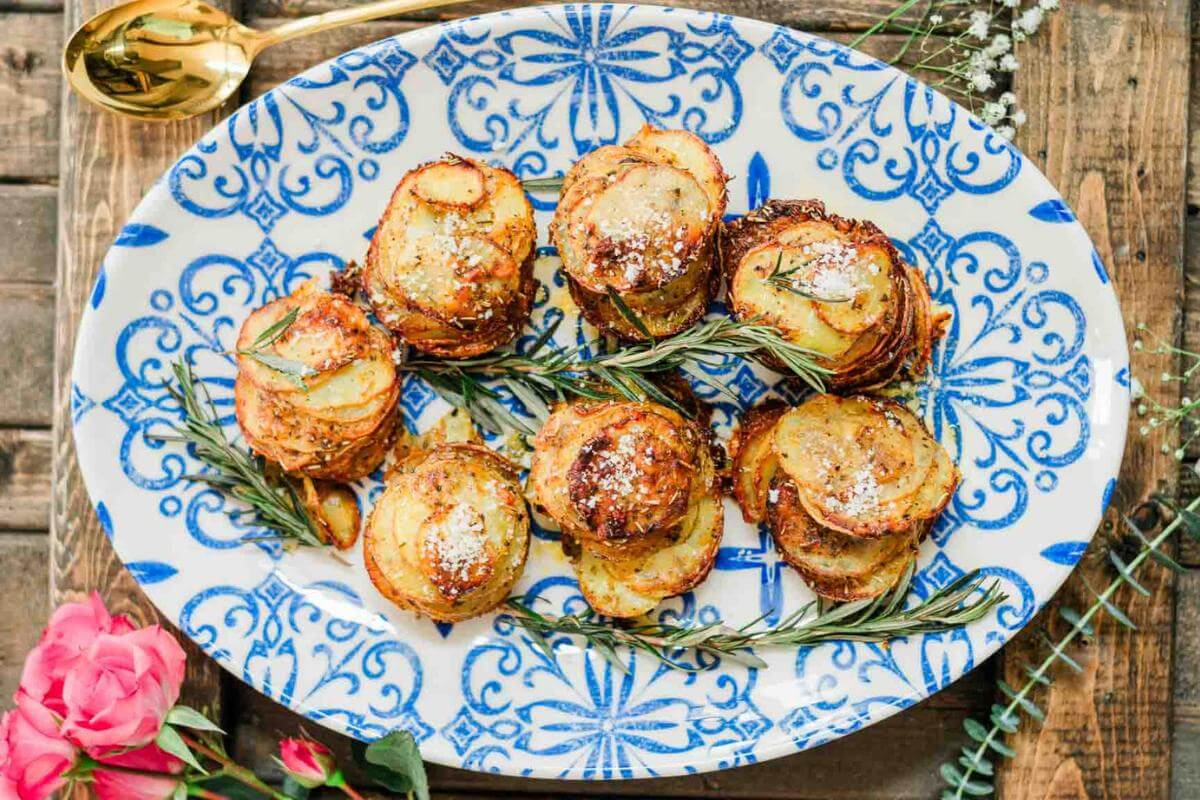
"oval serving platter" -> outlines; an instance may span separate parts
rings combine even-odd
[[[333,729],[368,740],[400,726],[414,732],[428,761],[525,776],[598,779],[671,775],[733,767],[813,747],[885,718],[955,681],[1015,634],[1066,578],[1097,526],[1120,464],[1129,399],[1128,359],[1119,308],[1093,246],[1065,203],[1033,165],[961,108],[886,65],[823,39],[736,17],[648,6],[576,5],[522,9],[423,29],[356,49],[306,72],[254,101],[203,137],[148,193],[106,257],[81,326],[73,368],[73,416],[80,466],[98,515],[123,561],[160,609],[222,665],[254,688]],[[695,131],[712,145],[732,176],[730,210],[739,214],[771,197],[820,197],[836,214],[873,219],[926,275],[935,298],[954,312],[927,381],[911,386],[931,430],[952,450],[965,474],[960,490],[921,553],[911,592],[920,597],[976,567],[999,580],[1010,599],[990,617],[965,629],[892,642],[889,647],[851,643],[763,651],[767,669],[708,663],[691,675],[630,655],[622,672],[573,640],[557,642],[555,664],[501,616],[444,626],[397,611],[374,591],[354,550],[345,564],[320,551],[283,552],[220,494],[183,478],[201,466],[180,447],[151,440],[181,417],[163,385],[173,360],[188,357],[234,435],[230,347],[249,310],[292,290],[308,276],[360,258],[393,186],[406,170],[449,149],[509,166],[524,179],[559,174],[588,149],[627,138],[645,122]],[[674,622],[777,620],[812,596],[730,503],[717,567],[696,591],[660,606],[661,616]],[[537,591],[552,612],[584,608],[553,532],[539,528],[519,591]],[[573,315],[551,249],[543,248],[533,329],[566,315],[560,338],[583,341],[592,335]],[[734,391],[742,406],[789,393],[779,377],[730,358],[707,375]],[[426,430],[447,408],[419,379],[407,379],[402,398],[405,425]],[[716,404],[717,431],[726,435],[739,406],[701,385]],[[554,195],[536,194],[542,242]],[[357,488],[365,507],[380,485],[370,478]]]

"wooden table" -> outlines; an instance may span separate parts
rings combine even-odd
[[[98,588],[113,608],[146,621],[155,613],[113,555],[86,498],[71,445],[69,364],[76,328],[96,270],[115,232],[154,179],[215,120],[210,118],[172,125],[136,125],[96,111],[63,92],[57,65],[63,36],[109,0],[3,0],[0,23],[0,337],[0,593],[0,691],[7,695],[51,605]],[[1200,345],[1200,182],[1193,173],[1200,160],[1200,138],[1189,148],[1188,128],[1199,129],[1200,90],[1188,77],[1200,47],[1192,44],[1189,5],[1183,0],[1065,0],[1045,31],[1020,49],[1016,88],[1030,116],[1018,142],[1076,209],[1114,278],[1128,324],[1145,320],[1156,337]],[[1063,675],[1039,701],[1049,714],[1045,726],[1021,731],[1017,758],[1001,774],[1002,798],[1200,798],[1200,573],[1177,578],[1155,569],[1146,579],[1155,594],[1121,598],[1142,630],[1134,636],[1105,620],[1096,641],[1073,654],[1086,667],[1082,675]],[[520,781],[432,767],[432,780],[442,798],[584,795],[780,798],[931,798],[939,788],[936,765],[957,755],[963,717],[987,712],[998,673],[1013,677],[1031,648],[1026,637],[953,687],[889,721],[815,751],[725,773],[612,785]],[[192,653],[188,690],[192,701],[220,709],[238,755],[270,775],[274,734],[295,731],[298,718],[224,675],[202,656]],[[688,0],[694,5],[755,17],[846,40],[892,8],[890,0]],[[427,24],[435,13],[373,23],[269,51],[248,80],[246,98],[347,47]],[[1130,508],[1157,487],[1194,489],[1195,475],[1159,450],[1172,434],[1131,438],[1114,508]],[[334,0],[243,0],[239,16],[257,24],[326,8]],[[1170,360],[1145,356],[1134,361],[1137,374],[1157,377]],[[484,0],[451,11],[462,15],[518,4],[504,0]],[[1149,391],[1167,401],[1180,387],[1143,378]],[[1081,571],[1097,575],[1105,568],[1099,558],[1087,558]],[[1077,576],[1063,593],[1079,603],[1083,596]],[[1184,562],[1200,565],[1200,548],[1181,552]],[[319,732],[344,752],[347,742]]]

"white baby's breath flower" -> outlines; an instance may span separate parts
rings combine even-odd
[[[944,20],[943,16],[940,14],[932,14],[929,18],[929,22],[932,26],[936,26],[941,25]]]
[[[995,129],[996,133],[1006,140],[1011,141],[1014,137],[1016,132],[1014,128],[1010,126],[1002,126]]]
[[[968,65],[972,73],[988,72],[995,68],[995,61],[984,51],[980,50],[972,53],[968,60]]]
[[[1028,37],[1026,33],[1020,28],[1014,27],[1012,34],[1012,38],[1015,43],[1025,42]]]
[[[991,19],[989,12],[979,10],[971,13],[969,20],[969,25],[967,31],[967,35],[981,41],[988,39],[989,27]]]
[[[1017,8],[1020,4],[1020,0],[1001,0],[1002,5],[1009,8]]]
[[[986,102],[983,106],[980,112],[980,119],[988,125],[993,125],[999,122],[1004,118],[1006,111],[1006,107],[1002,104],[995,102]]]
[[[1130,388],[1131,394],[1131,398],[1135,400],[1140,399],[1145,397],[1145,390],[1143,385],[1137,377],[1132,377]]]
[[[993,77],[988,72],[981,71],[973,73],[969,77],[969,82],[972,89],[979,92],[985,92],[991,89],[995,84]]]
[[[1010,91],[1006,91],[1000,95],[999,102],[1007,106],[1014,106],[1016,102],[1016,97],[1014,93]]]
[[[1014,126],[1019,127],[1023,126],[1027,120],[1027,116],[1025,111],[1020,109],[1015,109],[1011,115],[1011,119]]]
[[[994,35],[985,50],[991,57],[998,57],[1010,51],[1012,43],[1010,37],[1002,33]]]
[[[1038,6],[1045,11],[1052,11],[1058,9],[1060,5],[1059,0],[1038,0]]]
[[[1019,29],[1030,35],[1036,32],[1042,21],[1044,13],[1040,7],[1035,6],[1027,9],[1021,14],[1014,24],[1014,30]]]
[[[1001,71],[1014,72],[1018,69],[1020,65],[1018,60],[1010,53],[1002,56],[998,63],[998,67]]]

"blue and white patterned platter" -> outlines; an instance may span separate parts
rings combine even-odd
[[[432,27],[363,47],[314,68],[253,102],[209,133],[153,187],[106,256],[77,342],[71,390],[79,463],[98,514],[124,563],[163,612],[226,668],[263,693],[336,730],[367,739],[401,726],[416,734],[426,759],[448,765],[526,776],[603,779],[682,774],[737,766],[813,747],[894,714],[958,679],[1018,631],[1064,580],[1094,532],[1113,487],[1125,436],[1129,394],[1128,357],[1118,305],[1092,245],[1070,210],[1034,166],[962,109],[889,67],[822,39],[742,18],[646,6],[577,5],[526,9]],[[935,298],[955,312],[927,382],[912,387],[930,427],[958,458],[965,482],[922,552],[912,592],[920,597],[975,567],[999,579],[1010,598],[993,616],[963,630],[877,645],[850,643],[763,652],[768,669],[710,663],[693,675],[630,656],[624,674],[574,641],[557,641],[554,663],[501,617],[443,626],[395,610],[373,590],[356,551],[347,565],[317,551],[283,553],[218,494],[183,478],[201,466],[181,448],[149,440],[181,417],[163,386],[172,360],[189,357],[234,433],[230,347],[249,310],[290,291],[308,275],[360,258],[394,184],[407,169],[448,149],[508,166],[524,178],[560,173],[589,148],[623,140],[645,122],[695,131],[713,145],[731,176],[731,212],[741,213],[769,197],[820,197],[838,214],[875,220],[927,277]],[[665,603],[659,613],[673,621],[777,619],[812,596],[731,504],[716,569],[697,591]],[[583,603],[552,532],[539,528],[520,590],[537,590],[552,610],[579,610]],[[734,391],[744,407],[784,391],[778,377],[731,359],[710,375]],[[542,328],[569,306],[550,249],[542,250],[534,327]],[[409,379],[403,393],[404,423],[414,430],[431,426],[446,408],[420,381]],[[716,424],[724,436],[739,406],[717,396]],[[566,338],[590,335],[567,311]],[[358,490],[365,508],[379,483],[368,479]],[[553,204],[539,194],[541,234]]]

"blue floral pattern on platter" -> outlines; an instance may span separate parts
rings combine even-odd
[[[119,235],[101,268],[76,348],[70,400],[81,467],[102,523],[124,562],[161,609],[227,669],[269,696],[330,727],[367,740],[399,726],[414,732],[429,760],[477,770],[544,777],[619,779],[723,769],[817,746],[906,708],[973,668],[1029,621],[1078,561],[1108,500],[1124,440],[1129,378],[1120,314],[1094,249],[1069,208],[1024,157],[947,99],[864,55],[815,37],[727,15],[607,4],[532,8],[441,25],[369,45],[322,64],[257,99],[201,139],[156,185]],[[1000,581],[1010,597],[991,618],[965,629],[877,646],[845,642],[792,651],[763,651],[766,670],[702,660],[687,674],[632,655],[619,670],[574,640],[552,641],[552,659],[501,616],[441,626],[398,612],[375,593],[354,553],[349,564],[257,540],[261,529],[222,496],[182,477],[202,467],[188,452],[152,439],[181,417],[163,383],[174,359],[189,358],[233,437],[231,343],[247,313],[318,273],[361,258],[372,224],[404,170],[451,147],[533,176],[560,173],[585,151],[629,136],[644,122],[692,130],[712,144],[732,175],[730,212],[741,213],[770,197],[821,197],[837,213],[873,219],[886,230],[952,316],[926,380],[899,387],[963,466],[964,484],[923,549],[911,592],[917,599],[976,567]],[[759,531],[730,506],[716,568],[706,583],[655,612],[676,622],[777,620],[812,596]],[[714,404],[718,435],[726,435],[740,411],[768,397],[798,400],[780,376],[728,357],[706,366],[696,389]],[[521,591],[533,591],[547,611],[576,611],[583,601],[553,532],[538,525]],[[563,343],[587,344],[593,332],[572,313],[552,248],[541,249],[532,329],[515,344],[523,348],[555,320]],[[403,422],[414,431],[433,424],[446,407],[422,381],[409,377],[402,390]],[[356,487],[365,508],[380,485],[376,475]],[[535,196],[543,230],[553,202]]]

